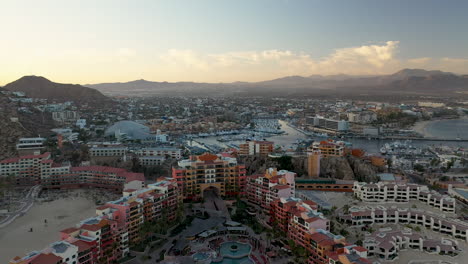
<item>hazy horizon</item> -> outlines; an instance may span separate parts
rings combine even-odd
[[[468,73],[468,35],[464,34],[468,19],[464,12],[468,7],[468,1],[454,1],[449,4],[438,1],[340,1],[238,1],[234,2],[205,0],[197,1],[95,1],[65,2],[54,0],[40,1],[19,1],[3,3],[0,24],[4,40],[0,44],[0,86],[4,85],[26,75],[43,76],[55,82],[87,84],[110,82],[125,82],[142,79],[154,81],[180,82],[185,81],[218,83],[240,81],[251,82],[268,80],[295,75],[301,76],[346,74],[351,75],[371,75],[390,74],[405,68],[417,68],[429,70],[439,70],[462,74]]]

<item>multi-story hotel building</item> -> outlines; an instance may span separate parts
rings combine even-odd
[[[288,198],[281,198],[274,201],[271,205],[269,221],[273,228],[277,228],[284,232],[289,239],[293,240],[295,244],[305,248],[310,255],[308,262],[309,264],[348,263],[354,263],[358,264],[363,263],[367,264],[371,263],[367,259],[367,249],[346,243],[344,237],[330,233],[330,221],[317,211],[318,205],[311,201],[298,199],[293,197]]]
[[[345,143],[341,141],[336,141],[329,139],[329,140],[317,142],[313,142],[307,149],[307,166],[308,174],[309,178],[318,178],[320,175],[320,162],[322,157],[328,157],[332,156],[337,157],[345,155]]]
[[[17,143],[16,148],[19,154],[22,155],[27,155],[40,154],[41,151],[44,147],[45,138],[35,137],[37,138],[20,138]]]
[[[155,156],[168,157],[172,158],[177,160],[182,158],[182,150],[177,148],[163,147],[158,147],[156,148],[145,148],[135,151],[135,154],[141,157]]]
[[[336,120],[325,118],[323,117],[317,116],[313,118],[313,126],[319,128],[323,128],[321,129],[339,132],[347,132],[349,129],[349,125],[348,121],[342,120]]]
[[[397,184],[383,183],[381,182],[373,184],[374,183],[355,182],[353,187],[354,195],[358,198],[366,202],[408,202],[412,200],[417,200],[439,209],[442,211],[454,213],[456,200],[446,195],[442,195],[434,191],[430,191],[427,186],[415,184]]]
[[[140,190],[129,189],[124,191],[124,195],[121,199],[109,202],[96,209],[96,216],[82,221],[74,227],[65,229],[60,232],[60,241],[53,243],[44,250],[32,252],[23,257],[14,257],[9,264],[46,264],[55,263],[80,264],[115,263],[120,259],[128,255],[129,251],[129,245],[140,240],[139,231],[143,223],[163,219],[173,221],[176,217],[179,198],[177,184],[174,179],[165,179],[149,185],[145,188]]]
[[[15,177],[17,185],[26,186],[41,184],[44,189],[65,189],[89,187],[96,188],[102,188],[118,192],[130,187],[139,188],[144,184],[144,175],[141,173],[135,173],[129,172],[124,169],[101,166],[73,167],[67,165],[54,163],[51,159],[50,153],[43,153],[45,154],[23,156],[7,159],[0,162],[0,176],[11,176]]]
[[[382,228],[366,236],[362,246],[367,249],[369,256],[377,256],[381,259],[388,261],[394,261],[398,259],[398,254],[400,250],[411,249],[444,255],[454,255],[458,254],[458,246],[456,241],[449,239],[429,239],[417,233],[414,233],[411,229],[407,228],[400,230],[394,230],[390,228]]]
[[[44,162],[50,159],[50,154],[49,152],[37,155],[28,155],[12,158],[7,159],[0,161],[0,176],[14,176],[16,180],[16,185],[35,185],[40,183],[41,179],[41,172],[43,166],[49,166],[51,162]]]
[[[44,189],[63,189],[86,188],[99,188],[106,189],[117,192],[121,192],[126,188],[143,188],[145,180],[143,173],[137,173],[129,172],[125,169],[101,166],[87,166],[83,167],[71,167],[68,173],[62,174],[43,174],[41,178],[41,184]]]
[[[250,156],[256,155],[260,155],[265,156],[273,152],[274,148],[274,142],[268,141],[247,141],[244,143],[239,145],[239,155],[247,156],[248,155],[252,155]]]
[[[329,139],[329,140],[317,142],[313,142],[308,148],[308,152],[319,152],[322,157],[337,156],[335,157],[344,156],[345,154],[345,143],[342,141],[336,141]]]
[[[430,213],[429,212],[415,209],[399,208],[388,208],[381,206],[375,207],[351,207],[348,214],[340,214],[339,219],[348,224],[361,226],[359,225],[385,224],[389,223],[398,224],[415,224],[423,226],[434,231],[449,235],[456,238],[468,241],[468,223],[464,221]]]
[[[237,159],[226,153],[216,155],[207,153],[197,156],[192,156],[188,159],[179,161],[177,166],[172,168],[172,177],[176,179],[182,194],[185,199],[198,199],[202,197],[205,190],[209,189],[213,190],[222,196],[229,195],[244,195],[246,184],[246,173],[245,166],[237,163]]]
[[[270,210],[270,204],[275,200],[282,198],[287,198],[295,195],[295,181],[296,173],[284,170],[277,171],[277,168],[268,168],[264,175],[255,175],[247,177],[246,195],[249,202],[258,206],[265,210]]]
[[[128,150],[128,148],[124,146],[118,146],[120,145],[111,146],[113,145],[109,146],[94,146],[89,149],[90,156],[93,157],[121,157],[125,156]]]
[[[270,212],[270,223],[289,235],[287,236],[294,239],[304,237],[305,232],[315,232],[316,229],[320,229],[329,230],[329,220],[325,218],[322,214],[317,211],[318,207],[316,203],[308,200],[304,201],[298,198],[290,197],[286,198],[281,198],[272,202]]]
[[[373,263],[367,259],[367,250],[363,247],[350,244],[346,242],[344,237],[340,235],[336,235],[324,230],[319,230],[315,233],[308,235],[308,239],[309,243],[307,248],[310,253],[308,264],[333,264],[338,263],[361,264],[369,264]]]

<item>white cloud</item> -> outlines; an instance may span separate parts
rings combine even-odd
[[[348,48],[338,49],[328,56],[320,59],[313,59],[312,55],[285,50],[244,51],[220,53],[216,54],[205,54],[189,50],[182,50],[172,49],[160,56],[164,64],[161,68],[166,67],[172,67],[172,71],[183,70],[183,72],[192,71],[199,71],[198,74],[211,73],[218,76],[223,75],[225,71],[229,71],[234,76],[245,74],[245,77],[239,80],[260,80],[279,77],[286,75],[334,74],[338,73],[359,74],[379,74],[397,70],[399,64],[395,56],[398,49],[399,41],[389,41],[381,45],[370,45]],[[229,78],[228,82],[234,80]]]

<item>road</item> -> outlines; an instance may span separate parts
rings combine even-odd
[[[12,222],[18,217],[24,214],[33,206],[34,202],[38,195],[41,189],[41,185],[38,185],[31,187],[27,194],[20,202],[21,205],[19,209],[14,212],[11,212],[4,214],[7,217],[1,221],[0,224],[0,228],[4,228]]]

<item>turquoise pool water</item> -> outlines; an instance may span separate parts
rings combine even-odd
[[[194,254],[193,253],[192,258],[196,261],[205,260],[209,258],[210,256],[210,254],[203,252],[199,252]]]
[[[224,258],[218,262],[212,262],[212,264],[253,264],[253,261],[250,260],[248,256],[251,251],[251,247],[249,244],[234,242],[226,242],[220,245],[220,255]]]
[[[248,258],[250,257],[234,258],[224,257],[222,261],[218,262],[212,262],[212,264],[253,264],[253,261]]]
[[[234,242],[226,242],[221,244],[220,251],[220,255],[224,257],[239,258],[243,257],[248,256],[251,250],[251,246],[249,244]]]

